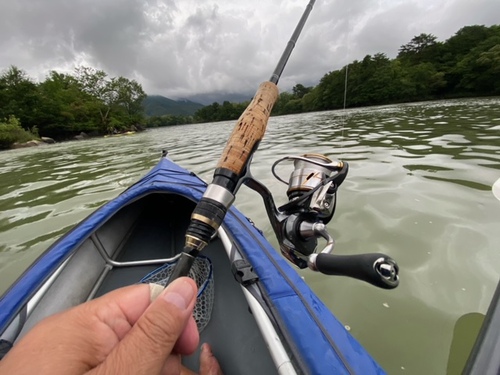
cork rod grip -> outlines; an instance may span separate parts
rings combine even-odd
[[[218,163],[217,168],[226,168],[239,175],[243,170],[256,145],[261,141],[265,133],[269,117],[272,109],[278,97],[278,89],[276,84],[266,81],[260,85],[253,99],[238,120],[228,141]]]

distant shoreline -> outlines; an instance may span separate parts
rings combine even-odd
[[[89,140],[99,138],[111,138],[127,136],[134,135],[145,131],[148,129],[142,129],[144,130],[128,131],[122,132],[114,134],[102,135],[84,135],[80,134],[72,138],[59,141],[55,141],[54,139],[47,137],[41,137],[37,139],[33,139],[29,141],[21,143],[14,143],[10,148],[4,149],[0,149],[0,151],[5,151],[12,150],[29,148],[42,146],[43,147],[53,144]]]

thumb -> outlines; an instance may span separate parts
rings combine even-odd
[[[106,374],[110,373],[129,374],[159,374],[166,360],[177,341],[185,329],[192,314],[196,299],[196,284],[192,279],[184,277],[174,281],[155,299],[129,332],[112,351],[101,365],[95,368],[96,372]],[[197,331],[190,330],[192,334],[197,335]]]

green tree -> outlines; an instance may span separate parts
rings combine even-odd
[[[220,107],[219,103],[215,102],[210,105],[204,107],[196,111],[194,116],[195,116],[197,122],[207,122],[218,121],[218,112]]]
[[[301,84],[298,84],[294,86],[292,90],[293,94],[297,99],[301,99],[302,98],[308,93],[312,90],[312,87],[306,87]]]
[[[308,93],[303,96],[301,100],[302,106],[302,110],[306,112],[309,112],[317,110],[318,106],[318,93],[317,86],[316,86]]]
[[[142,121],[143,119],[143,110],[142,103],[146,95],[139,83],[134,80],[130,80],[124,77],[119,77],[115,78],[112,78],[109,83],[110,97],[111,100],[110,105],[115,108],[117,113],[124,112],[126,116],[121,119],[125,125],[133,125]]]
[[[475,95],[489,95],[500,94],[500,70],[499,66],[500,56],[500,36],[494,36],[481,43],[460,61],[457,64],[453,72],[461,78],[456,88]]]
[[[238,119],[250,103],[249,101],[244,102],[240,103],[231,103],[228,101],[224,101],[222,105],[216,102],[210,105],[204,107],[196,111],[194,115],[194,122],[214,122],[221,121],[234,120]]]
[[[110,129],[110,117],[109,117],[114,98],[114,94],[111,89],[110,80],[105,72],[89,67],[79,67],[75,69],[76,77],[75,77],[83,92],[87,93],[93,100],[93,103],[87,103],[89,107],[95,110],[99,116],[99,129],[103,132],[108,132]]]
[[[478,46],[481,43],[491,37],[498,34],[498,26],[487,27],[483,25],[475,25],[473,26],[467,26],[462,28],[445,42],[446,48],[450,62],[455,63],[459,61],[469,54],[471,50]]]
[[[80,85],[73,76],[52,71],[38,87],[40,95],[38,122],[41,134],[58,139],[68,138],[82,132],[90,133],[94,133],[98,132],[100,118],[96,115],[95,108],[96,102],[92,96],[82,90]]]
[[[288,92],[282,92],[281,94],[280,92],[278,99],[274,105],[272,111],[272,115],[281,115],[286,113],[285,110],[286,105],[289,101],[294,99],[294,95]]]
[[[109,78],[107,74],[103,71],[88,67],[80,67],[76,69],[76,79],[82,90],[94,99],[93,103],[89,103],[89,108],[93,108],[99,115],[100,120],[99,125],[100,132],[112,132],[116,130],[122,130],[143,120],[143,113],[142,102],[146,95],[143,90],[141,85],[135,81],[122,77]]]
[[[432,63],[426,62],[414,66],[408,69],[408,76],[413,84],[414,90],[413,95],[408,99],[415,100],[421,100],[432,99],[434,94],[438,93],[442,88],[446,86],[446,82],[444,78],[444,73],[438,72]]]
[[[416,36],[408,43],[400,47],[398,57],[403,60],[414,64],[424,62],[432,62],[436,57],[437,46],[439,46],[437,41],[437,37],[431,34],[423,33],[417,36]]]
[[[24,71],[14,66],[10,66],[0,77],[0,119],[10,118],[8,116],[14,116],[19,119],[22,125],[27,129],[37,126],[38,107],[39,101],[39,95],[36,84],[28,76]]]
[[[0,149],[8,149],[13,144],[17,142],[23,143],[31,140],[36,138],[36,136],[30,132],[25,130],[22,128],[18,119],[12,116],[10,116],[6,121],[0,121]]]
[[[164,115],[162,116],[152,116],[147,119],[146,123],[148,127],[158,127],[176,125],[186,124],[190,124],[194,122],[193,116],[171,115]]]
[[[476,91],[474,81],[482,69],[478,66],[474,66],[481,52],[486,52],[495,45],[494,38],[500,37],[500,26],[496,25],[489,27],[479,25],[462,27],[455,35],[446,40],[445,45],[445,65],[444,70],[447,87],[447,92],[463,95],[471,94]]]
[[[311,100],[310,95],[305,95],[303,99],[308,99],[314,106],[310,110],[325,110],[342,108],[343,104],[345,75],[345,67],[343,69],[327,73],[326,75],[322,77],[318,85],[313,91],[314,93],[314,100]]]

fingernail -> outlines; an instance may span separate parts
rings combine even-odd
[[[167,287],[162,297],[166,301],[173,304],[182,310],[186,309],[191,301],[194,295],[195,291],[191,283],[185,280],[180,279],[175,281]]]
[[[164,286],[157,284],[151,283],[149,284],[150,292],[150,300],[151,302],[155,300],[158,296],[162,294],[162,293],[165,289]]]

